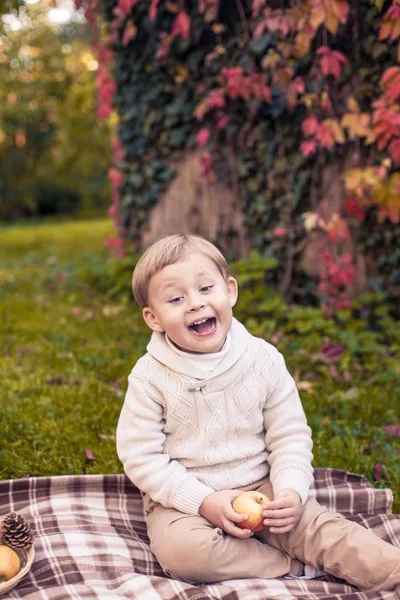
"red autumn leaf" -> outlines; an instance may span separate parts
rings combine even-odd
[[[154,22],[156,20],[158,11],[158,5],[160,0],[151,0],[151,4],[149,10],[149,15],[150,21]]]
[[[121,10],[121,11],[124,15],[128,15],[131,11],[134,6],[140,1],[138,0],[118,0],[117,8]]]
[[[216,89],[218,90],[213,90],[209,95],[207,99],[207,109],[210,110],[214,108],[224,108],[226,104],[225,98],[224,95],[224,90],[220,89]]]
[[[317,144],[314,138],[313,139],[307,140],[301,144],[300,149],[304,157],[305,156],[306,157],[314,155],[317,149]]]
[[[229,119],[226,115],[222,114],[218,116],[216,124],[217,129],[220,130],[224,129],[227,125],[229,121]]]
[[[253,0],[252,7],[252,16],[257,18],[261,10],[265,5],[267,1],[268,0]]]
[[[296,76],[290,83],[286,92],[287,99],[289,108],[295,108],[297,101],[297,96],[304,93],[305,87],[304,80],[300,76]]]
[[[400,72],[400,67],[398,66],[393,66],[389,68],[383,73],[383,74],[381,78],[381,83],[385,85],[394,77],[398,75]]]
[[[190,34],[190,27],[191,23],[189,15],[184,11],[182,9],[176,17],[172,25],[171,34],[173,38],[180,36],[184,39],[188,39]]]
[[[247,100],[250,96],[250,90],[243,72],[243,67],[231,67],[233,68],[224,67],[221,72],[222,76],[226,79],[227,89],[229,97],[234,100],[239,97],[243,97]]]
[[[108,237],[103,243],[104,247],[112,249],[117,249],[124,247],[125,243],[124,239],[117,237]]]
[[[287,228],[283,227],[277,227],[273,229],[273,233],[274,237],[282,237],[286,236],[288,232]]]
[[[381,84],[384,89],[384,95],[388,100],[392,101],[396,101],[400,94],[400,66],[393,66],[386,70],[383,74],[381,78]]]
[[[388,10],[386,14],[391,17],[392,20],[395,20],[400,19],[400,4],[399,0],[395,0],[391,7]]]
[[[341,52],[333,50],[326,46],[318,48],[316,55],[320,57],[320,65],[322,73],[327,76],[332,74],[336,79],[340,76],[342,69],[343,65],[348,62],[347,59]]]
[[[120,186],[123,180],[123,176],[121,171],[113,167],[111,167],[108,171],[108,177],[110,181],[113,186],[118,187]]]
[[[112,102],[116,88],[116,84],[114,79],[105,67],[101,67],[97,73],[96,82],[98,90],[98,103],[97,114],[100,120],[106,119],[110,115]]]
[[[311,136],[316,134],[317,130],[318,130],[319,124],[317,117],[314,115],[312,115],[306,119],[302,122],[302,129],[303,133],[307,136]]]
[[[196,137],[196,141],[198,145],[202,147],[206,146],[209,140],[210,136],[210,132],[209,128],[203,127],[205,128],[200,129],[197,134]]]
[[[102,66],[106,66],[112,61],[113,57],[113,52],[110,48],[108,44],[103,44],[99,49],[98,55],[99,61],[100,62]]]
[[[345,240],[349,240],[351,237],[350,231],[347,223],[338,213],[334,213],[331,218],[329,222],[325,224],[325,229],[331,242],[336,243],[341,239]]]
[[[131,21],[127,21],[129,22],[126,24],[124,32],[121,41],[123,46],[127,46],[132,39],[134,39],[137,33],[137,28],[135,24]]]
[[[165,59],[169,54],[171,49],[172,37],[164,32],[163,31],[160,35],[161,42],[159,47],[157,50],[156,54],[156,58],[157,58],[161,60]]]
[[[212,90],[206,99],[205,99],[199,103],[194,112],[194,114],[199,121],[203,120],[204,117],[207,112],[215,108],[220,109],[224,108],[226,104],[225,97],[225,90],[222,88],[217,88],[219,89]]]
[[[400,35],[400,5],[394,2],[391,7],[386,12],[382,21],[379,32],[379,39],[381,40],[390,38],[389,39],[390,42],[394,42]]]
[[[207,152],[206,152],[201,155],[200,159],[200,163],[202,167],[201,177],[202,176],[206,176],[210,174],[212,172],[213,162],[212,156]]]
[[[372,121],[373,123],[373,130],[378,139],[377,145],[379,150],[385,148],[392,138],[396,138],[400,136],[400,114],[395,106],[388,109],[384,108],[380,108],[381,104],[376,101],[373,106],[380,106],[374,112]]]
[[[119,163],[122,159],[124,151],[123,147],[119,138],[117,137],[112,138],[112,139],[110,144],[113,152],[113,156],[115,163]]]
[[[304,93],[305,89],[305,84],[303,79],[299,76],[298,76],[293,79],[293,80],[290,85],[291,89],[297,93],[295,94],[300,94]]]
[[[392,140],[389,146],[389,151],[394,162],[396,163],[400,163],[400,138],[397,138]]]
[[[332,149],[335,144],[335,136],[333,131],[327,127],[320,124],[316,133],[316,138],[322,147],[328,149]]]
[[[112,203],[107,209],[107,214],[111,219],[115,219],[117,217],[118,213],[118,206],[116,203]]]
[[[248,86],[250,95],[257,97],[267,103],[271,102],[271,88],[266,85],[260,74],[254,73],[247,77],[243,77],[243,85]]]
[[[356,197],[351,196],[345,198],[343,206],[345,211],[348,216],[354,216],[361,222],[363,221],[365,216],[359,201]]]

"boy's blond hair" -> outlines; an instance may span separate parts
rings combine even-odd
[[[161,239],[149,246],[139,260],[134,270],[132,280],[132,287],[135,300],[142,309],[148,306],[148,289],[151,278],[158,272],[165,267],[185,259],[192,253],[199,253],[205,255],[215,263],[225,280],[231,275],[225,258],[216,246],[204,238],[194,235],[173,234]]]

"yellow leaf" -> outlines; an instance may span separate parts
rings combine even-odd
[[[313,36],[312,36],[304,31],[300,31],[295,38],[295,48],[296,56],[299,58],[303,57],[309,53]]]
[[[382,185],[375,190],[374,191],[371,197],[371,201],[378,206],[378,219],[381,223],[386,217],[396,224],[400,222],[400,196],[399,192],[400,182],[400,174],[395,173]]]
[[[180,11],[180,7],[177,3],[170,1],[166,0],[168,1],[165,3],[165,9],[171,13],[176,14]]]
[[[320,3],[318,4],[313,6],[312,11],[311,9],[310,23],[314,30],[317,30],[320,25],[324,22],[326,14],[325,7]]]
[[[317,101],[318,96],[314,93],[307,93],[302,96],[302,101],[308,110],[314,107]]]
[[[384,0],[370,0],[370,3],[376,7],[378,11],[381,11],[383,6]]]
[[[364,137],[369,139],[373,136],[373,132],[370,126],[370,116],[366,113],[346,113],[341,120],[341,126],[347,129],[349,137],[353,139],[356,137]]]
[[[263,58],[261,62],[261,65],[262,69],[266,70],[270,68],[275,69],[280,62],[281,58],[280,54],[273,49],[271,48]]]
[[[177,71],[175,75],[174,79],[176,83],[180,83],[185,82],[188,76],[188,70],[184,67],[179,65],[176,70]]]
[[[343,177],[346,189],[350,193],[360,196],[363,190],[362,181],[362,169],[349,169],[344,175]]]
[[[338,120],[334,119],[327,119],[322,122],[324,126],[330,130],[333,134],[334,138],[337,143],[344,143],[345,139],[344,133],[342,128]]]
[[[215,23],[212,25],[212,29],[215,34],[218,35],[222,34],[225,30],[225,26],[223,24],[219,23]]]
[[[367,167],[369,168],[364,169],[364,175],[363,173],[364,182],[367,187],[374,188],[380,183],[381,179],[376,168],[372,167]]]
[[[350,96],[347,101],[347,106],[350,112],[360,113],[360,108],[358,103],[354,97],[352,96]]]
[[[336,34],[338,28],[339,22],[339,21],[335,13],[333,5],[333,2],[329,2],[328,7],[328,11],[325,21],[324,19],[324,24],[328,30],[328,31],[334,35]]]
[[[203,120],[204,116],[207,111],[207,102],[206,100],[202,100],[197,106],[194,111],[195,116],[199,121]]]

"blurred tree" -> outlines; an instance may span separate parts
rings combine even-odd
[[[63,25],[50,23],[47,11],[55,5],[48,0],[36,4],[22,6],[3,19],[0,36],[0,218],[9,219],[25,216],[83,210],[87,212],[107,205],[109,193],[107,174],[111,161],[111,152],[109,148],[109,125],[97,123],[95,107],[95,73],[98,63],[91,54],[86,25],[77,18]]]

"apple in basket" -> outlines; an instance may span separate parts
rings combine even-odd
[[[243,529],[249,529],[254,532],[258,532],[264,529],[262,512],[263,514],[263,506],[271,500],[265,495],[256,491],[247,491],[238,496],[233,503],[233,508],[237,513],[244,514],[248,516],[247,520],[237,523],[237,526]]]
[[[20,559],[18,555],[14,550],[9,547],[5,545],[0,545],[0,583],[9,580],[19,573],[21,566]]]

